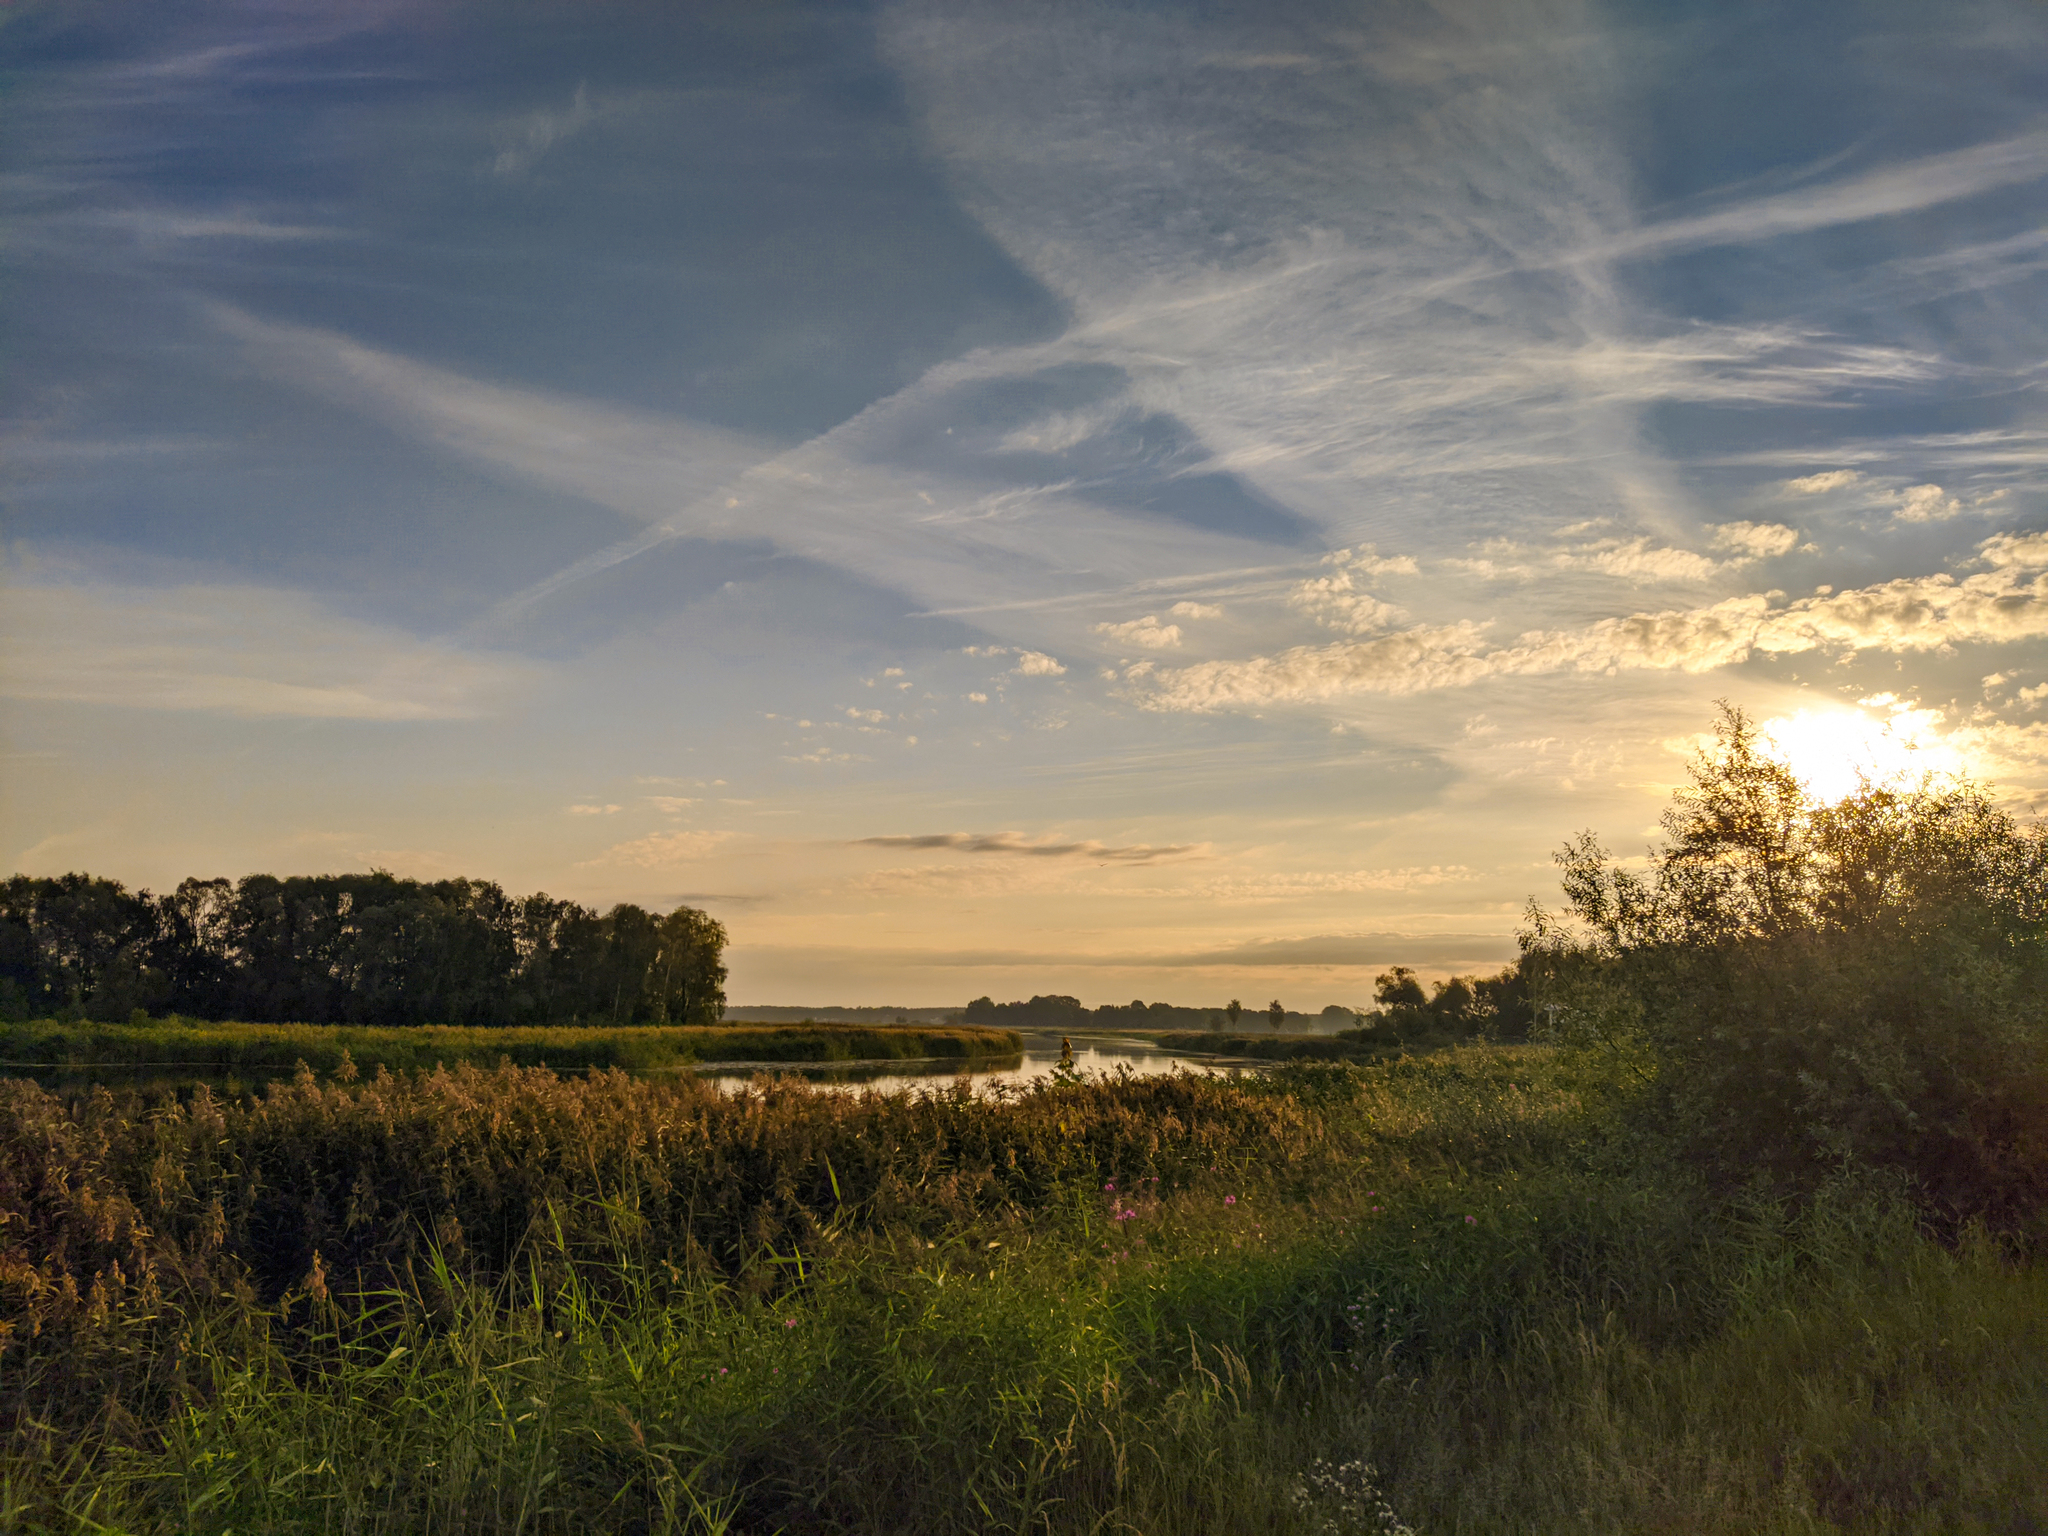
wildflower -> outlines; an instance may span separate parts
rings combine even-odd
[[[1106,1192],[1113,1192],[1116,1188],[1115,1183],[1113,1181],[1105,1183],[1103,1187]]]
[[[1476,1225],[1477,1219],[1475,1215],[1468,1215],[1464,1218],[1466,1223]]]
[[[797,1320],[794,1318],[789,1318],[784,1320],[784,1327],[791,1330],[797,1326]]]
[[[728,1368],[722,1366],[719,1370],[719,1375],[722,1376],[728,1374]]]
[[[1230,1206],[1237,1204],[1237,1197],[1234,1195],[1229,1195],[1225,1197],[1224,1204]]]

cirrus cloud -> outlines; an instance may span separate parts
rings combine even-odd
[[[1112,846],[1095,840],[1066,840],[1053,836],[1033,838],[1017,832],[1006,831],[988,834],[953,833],[873,836],[854,840],[854,846],[1002,854],[1047,858],[1073,857],[1120,863],[1149,863],[1164,859],[1196,856],[1207,853],[1209,844]]]

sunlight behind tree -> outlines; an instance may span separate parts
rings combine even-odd
[[[1854,794],[1864,780],[1883,787],[1916,780],[1929,773],[1948,777],[1971,772],[1962,754],[1937,732],[1940,714],[1880,695],[1868,702],[1889,708],[1889,718],[1879,718],[1864,710],[1839,707],[1805,709],[1759,723],[1758,734],[1771,755],[1785,762],[1814,800],[1828,804]]]

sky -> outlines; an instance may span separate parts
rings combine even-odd
[[[1392,963],[1438,975],[1507,963],[1527,902],[1558,900],[1551,852],[1584,828],[1637,857],[1722,699],[1745,709],[1826,794],[1866,771],[1968,773],[2029,816],[2048,792],[2048,11],[2034,2],[1154,4],[312,0],[13,0],[0,33],[0,860],[30,875],[81,869],[162,891],[186,876],[367,870],[485,878],[594,904],[699,905],[728,926],[734,1003],[955,1005],[975,996],[1359,1005]]]

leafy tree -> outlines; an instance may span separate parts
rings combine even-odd
[[[1532,906],[1523,963],[1546,1034],[1615,1052],[1654,1086],[1645,1104],[1717,1178],[1766,1177],[1798,1189],[1843,1168],[1886,1168],[1911,1179],[1932,1211],[2010,1221],[2048,1204],[2048,838],[2017,825],[1980,786],[1964,781],[1864,786],[1833,805],[1815,801],[1739,710],[1724,705],[1712,745],[1697,757],[1662,823],[1666,838],[1641,874],[1618,866],[1588,833],[1558,853],[1568,913],[1560,918]]]
[[[728,938],[724,927],[701,911],[679,906],[656,924],[656,953],[646,976],[645,991],[650,1021],[660,1023],[712,1024],[722,1017],[725,1004],[724,983],[728,974],[721,957]]]
[[[1266,1011],[1271,1029],[1277,1032],[1284,1026],[1286,1012],[1279,999],[1274,999],[1269,1005]]]
[[[1375,999],[1384,1007],[1422,1007],[1428,1000],[1413,970],[1405,966],[1395,966],[1375,979]]]
[[[1237,1026],[1243,1011],[1243,1006],[1240,1000],[1233,998],[1227,1003],[1225,1011],[1232,1028]]]

